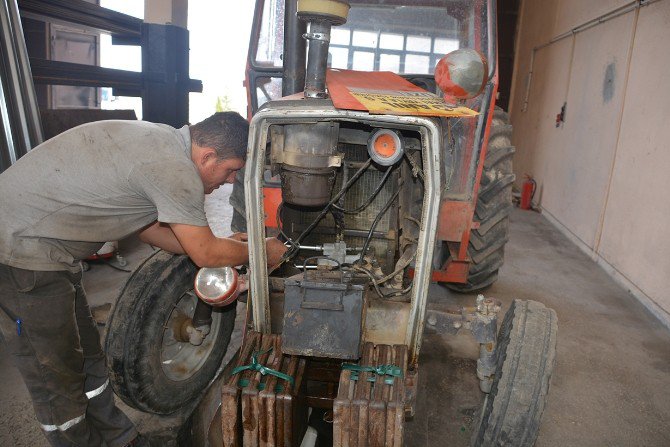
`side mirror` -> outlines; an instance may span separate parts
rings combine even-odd
[[[462,48],[449,53],[438,61],[435,70],[434,78],[437,84],[446,95],[459,99],[468,99],[476,97],[484,90],[488,77],[488,63],[486,57],[477,51],[472,49]]]

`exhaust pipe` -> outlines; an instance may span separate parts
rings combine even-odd
[[[300,19],[309,23],[309,32],[302,36],[309,42],[307,67],[305,77],[304,97],[321,99],[329,97],[326,91],[326,75],[331,27],[345,24],[350,6],[348,1],[334,0],[298,0],[297,14]]]
[[[335,182],[336,170],[341,164],[342,154],[338,153],[339,124],[332,121],[306,124],[293,124],[281,126],[271,143],[274,161],[281,164],[282,199],[288,204],[305,207],[322,207],[328,203]],[[339,0],[297,0],[297,19],[309,23],[309,31],[301,36],[309,42],[307,66],[305,73],[304,98],[323,99],[328,97],[326,90],[326,77],[331,30],[332,26],[346,23],[349,7],[348,2]],[[292,0],[287,0],[288,5]]]

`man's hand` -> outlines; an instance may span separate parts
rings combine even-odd
[[[266,243],[267,263],[269,267],[273,267],[277,265],[280,261],[282,257],[287,250],[287,247],[279,240],[275,238],[266,238]]]

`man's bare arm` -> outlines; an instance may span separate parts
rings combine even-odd
[[[219,238],[214,235],[209,227],[201,227],[183,224],[164,224],[156,222],[140,232],[140,239],[145,242],[176,254],[187,254],[198,266],[205,267],[236,266],[248,263],[248,248],[246,234],[237,233],[228,238]],[[267,238],[266,243],[267,262],[271,265],[278,263],[287,248],[276,238]]]
[[[155,246],[175,254],[185,254],[186,252],[180,243],[169,225],[156,222],[155,223],[147,227],[139,233],[139,237],[142,242]]]
[[[214,235],[209,227],[204,227],[182,224],[170,224],[171,229],[186,253],[198,266],[203,267],[237,266],[248,263],[248,248],[246,243],[227,238],[218,238]]]

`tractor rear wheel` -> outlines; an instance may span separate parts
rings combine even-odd
[[[473,447],[494,446],[509,446],[530,447],[534,444],[538,434],[540,422],[547,398],[551,375],[555,363],[557,335],[557,321],[556,312],[535,301],[515,300],[505,315],[499,333],[496,354],[497,365],[491,391],[487,396],[480,414],[479,426],[473,434],[472,443]]]
[[[509,229],[509,218],[512,208],[512,187],[515,177],[512,168],[512,159],[515,149],[511,143],[512,127],[509,123],[509,115],[501,109],[496,108],[492,122],[488,146],[483,168],[475,211],[474,220],[480,224],[479,228],[471,230],[468,252],[471,261],[467,283],[446,283],[447,287],[458,292],[474,292],[491,285],[497,280],[499,269],[503,263],[505,245],[508,239]]]
[[[191,317],[198,299],[193,292],[193,283],[197,268],[188,257],[158,251],[150,256],[131,276],[120,294],[109,322],[105,345],[110,381],[116,394],[131,407],[150,413],[165,414],[188,410],[199,398],[220,369],[222,360],[227,349],[235,321],[236,305],[213,309],[211,329],[201,345],[195,346],[177,336],[176,332],[186,320]]]

